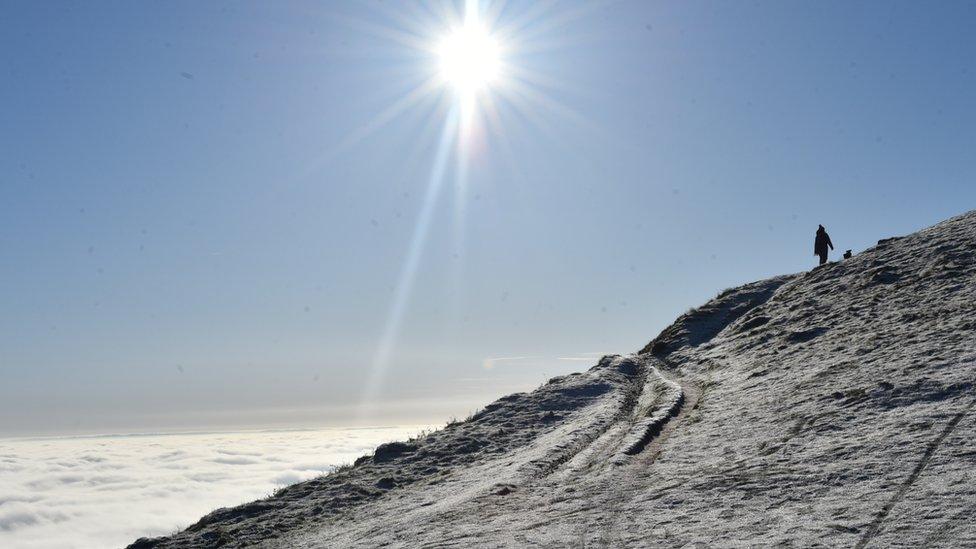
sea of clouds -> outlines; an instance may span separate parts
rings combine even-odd
[[[0,439],[0,547],[12,549],[122,547],[139,537],[167,534],[189,525],[213,509],[239,504],[269,495],[278,488],[318,476],[373,450],[380,443],[408,438],[420,432],[421,426],[404,427],[251,432],[14,439]]]

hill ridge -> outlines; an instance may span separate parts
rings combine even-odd
[[[715,545],[944,546],[976,545],[976,490],[971,471],[976,463],[973,385],[976,368],[976,212],[969,212],[910,235],[885,240],[850,259],[733,288],[680,317],[636,354],[606,356],[588,371],[555,378],[533,392],[503,396],[469,419],[413,441],[385,444],[347,469],[281,490],[272,498],[214,512],[172,537],[139,540],[129,547],[391,547],[670,546],[702,542]]]

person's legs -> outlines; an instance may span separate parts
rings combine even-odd
[[[827,261],[827,254],[826,252],[819,254],[820,259],[820,263],[818,264],[822,265],[826,263]]]

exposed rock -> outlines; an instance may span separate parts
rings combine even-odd
[[[399,442],[392,442],[378,446],[374,452],[373,458],[374,462],[381,463],[390,461],[404,454],[415,452],[418,447],[414,444]]]

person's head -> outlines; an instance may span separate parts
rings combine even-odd
[[[818,228],[818,232],[821,231],[825,231],[824,227],[822,226],[824,225],[819,225]]]

